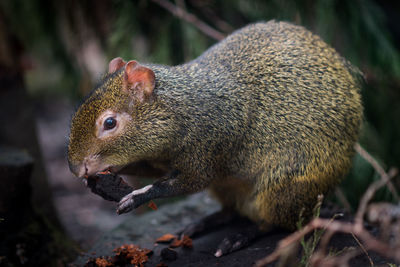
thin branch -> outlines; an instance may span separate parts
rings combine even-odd
[[[336,232],[330,231],[329,230],[321,237],[320,244],[320,249],[325,255],[327,252],[327,248],[330,241],[332,237],[335,233]]]
[[[220,18],[216,13],[216,10],[208,5],[201,1],[191,1],[191,4],[195,6],[197,9],[201,9],[204,15],[211,21],[212,21],[216,28],[217,28],[221,31],[226,33],[231,32],[235,30],[235,28],[225,21]]]
[[[382,179],[386,181],[388,188],[391,192],[396,202],[399,202],[400,199],[398,194],[393,184],[389,181],[388,176],[383,167],[378,163],[376,159],[363,148],[361,147],[359,143],[355,143],[354,147],[358,154],[366,160],[375,170],[380,176],[381,178]]]
[[[377,252],[386,257],[394,259],[400,262],[400,247],[394,248],[378,240],[362,227],[363,228],[358,228],[356,224],[346,222],[334,221],[327,219],[315,218],[303,228],[297,231],[285,238],[280,241],[276,250],[272,253],[266,257],[258,261],[255,266],[260,267],[272,262],[278,259],[282,252],[290,245],[300,240],[304,236],[312,231],[316,229],[324,228],[335,233],[340,232],[350,234],[355,234],[364,244],[365,250],[373,250]]]
[[[351,234],[358,244],[359,246],[367,257],[370,263],[371,267],[374,267],[374,264],[372,260],[367,251],[363,245],[359,240],[354,234],[355,233],[351,233]]]
[[[214,39],[219,41],[225,38],[224,34],[216,30],[201,20],[196,16],[175,5],[168,1],[164,0],[150,0],[153,2],[159,5],[170,12],[171,13],[175,16],[182,19],[198,28],[201,31],[208,36]]]
[[[339,266],[342,267],[349,266],[348,262],[353,258],[357,256],[362,254],[362,250],[356,248],[353,250],[348,252],[341,256],[330,257],[323,260],[322,264],[314,266],[330,266],[335,267]]]
[[[348,265],[348,261],[352,258],[361,254],[361,250],[356,248],[355,248],[351,251],[347,252],[342,256],[336,256],[328,255],[320,250],[316,251],[311,257],[309,266],[314,267],[318,267],[322,266],[327,267],[336,267],[338,266],[343,267],[347,267]]]
[[[339,201],[340,201],[344,208],[346,212],[347,212],[351,213],[352,211],[351,205],[343,192],[339,187],[336,187],[335,191],[335,195]]]
[[[378,189],[379,189],[387,184],[387,182],[398,174],[398,170],[394,168],[390,169],[388,174],[382,177],[383,178],[372,183],[362,197],[356,214],[355,217],[355,222],[358,227],[362,227],[363,219],[364,216],[369,202],[372,198]]]

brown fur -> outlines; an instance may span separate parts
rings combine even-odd
[[[69,148],[69,160],[71,165],[78,164],[88,153],[97,154],[103,161],[118,165],[122,165],[143,160],[150,162],[160,160],[167,162],[178,178],[175,187],[180,188],[179,192],[190,193],[208,187],[221,202],[264,226],[277,225],[293,229],[302,208],[309,214],[317,199],[317,195],[332,189],[348,171],[362,119],[362,106],[360,92],[363,82],[361,73],[318,37],[302,27],[283,22],[270,22],[250,25],[237,31],[205,52],[202,56],[186,64],[172,67],[156,65],[144,65],[154,71],[155,77],[154,98],[149,102],[131,104],[128,100],[128,95],[121,90],[124,69],[106,77],[100,87],[94,91],[77,111],[72,120]],[[101,112],[109,108],[130,113],[134,122],[126,128],[124,134],[106,142],[98,141],[92,133],[92,125]]]

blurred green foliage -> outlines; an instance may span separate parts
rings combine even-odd
[[[99,68],[105,70],[107,61],[117,56],[128,59],[165,64],[179,64],[197,57],[216,41],[205,35],[194,26],[176,17],[151,0],[124,1],[64,0],[56,1],[42,0],[3,0],[0,4],[12,30],[18,36],[34,63],[34,69],[27,71],[26,79],[28,87],[34,96],[57,94],[80,97],[90,89],[98,77],[90,72],[89,64],[83,60],[85,53],[84,46],[92,41],[100,47],[99,58],[104,58],[104,65]],[[397,20],[400,16],[400,3],[374,0],[300,0],[296,1],[284,0],[206,0],[202,1],[190,0],[168,0],[173,4],[183,8],[214,28],[226,34],[251,22],[272,19],[290,21],[306,27],[319,35],[365,73],[368,85],[363,92],[366,118],[360,143],[383,164],[386,169],[391,166],[400,166],[400,43],[399,39],[400,25]],[[342,186],[351,203],[355,206],[370,182],[379,178],[370,165],[357,155],[352,171]],[[378,197],[382,199],[390,199],[391,195],[383,190]],[[400,183],[397,179],[398,188]]]

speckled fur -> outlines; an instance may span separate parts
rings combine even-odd
[[[318,37],[302,27],[283,22],[269,22],[250,25],[237,31],[209,49],[198,58],[186,64],[172,67],[156,65],[145,65],[154,71],[156,77],[155,100],[147,103],[130,106],[127,95],[121,91],[122,71],[107,76],[100,87],[91,94],[77,111],[72,121],[69,149],[69,162],[77,162],[89,153],[100,155],[105,160],[118,165],[140,160],[161,160],[169,162],[171,169],[180,173],[182,182],[176,185],[187,187],[189,193],[208,187],[223,205],[231,207],[263,226],[276,225],[293,229],[302,208],[309,212],[316,202],[318,194],[325,193],[336,185],[349,169],[362,118],[362,106],[360,92],[363,82],[362,75],[335,51]],[[108,108],[118,111],[129,111],[135,121],[126,130],[124,135],[107,142],[96,140],[93,127],[98,114]]]

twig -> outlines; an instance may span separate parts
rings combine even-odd
[[[348,262],[353,258],[357,256],[362,254],[362,251],[359,249],[355,248],[354,250],[348,252],[341,256],[338,256],[329,258],[319,265],[320,266],[332,266],[336,267],[338,266],[342,267],[349,266]]]
[[[170,12],[171,13],[175,16],[180,18],[193,25],[196,27],[205,34],[214,39],[219,41],[225,38],[224,34],[216,30],[201,20],[196,16],[173,4],[172,3],[165,0],[150,0],[153,2],[159,5]]]
[[[391,192],[396,202],[399,202],[400,199],[398,194],[393,184],[389,181],[388,176],[383,167],[376,161],[371,154],[369,154],[364,148],[363,149],[359,143],[355,143],[354,147],[357,152],[362,157],[374,168],[376,172],[380,175],[381,179],[386,180],[387,186],[388,188]]]
[[[201,9],[204,15],[211,21],[212,21],[216,28],[217,28],[223,32],[227,32],[226,33],[234,31],[234,27],[231,25],[217,16],[215,8],[210,8],[210,6],[204,1],[190,1],[192,5],[198,9]]]
[[[334,234],[334,232],[332,231],[327,231],[322,237],[320,243],[320,250],[324,253],[322,254],[326,254],[328,245],[330,241],[330,240]]]
[[[340,202],[341,202],[343,206],[346,211],[347,212],[351,213],[352,211],[351,205],[350,204],[348,200],[342,190],[338,187],[336,187],[335,191],[335,195]]]
[[[359,240],[354,234],[355,233],[351,233],[351,234],[358,244],[359,246],[367,257],[370,263],[371,267],[375,266],[374,265],[374,264],[367,251],[360,241]]]
[[[329,231],[346,233],[350,234],[354,233],[358,238],[362,240],[365,245],[365,250],[373,250],[377,252],[386,257],[396,259],[394,260],[400,261],[400,248],[395,249],[382,242],[378,240],[362,227],[361,229],[355,224],[350,223],[346,222],[334,221],[327,219],[315,218],[302,229],[293,233],[279,242],[278,247],[275,251],[263,259],[259,260],[256,264],[257,267],[261,267],[278,259],[284,249],[291,244],[300,240],[304,236],[310,232],[316,229],[321,228],[325,228]]]
[[[377,190],[386,185],[389,180],[394,177],[398,175],[398,170],[394,168],[393,168],[389,170],[388,174],[384,176],[379,180],[372,183],[362,197],[355,217],[355,223],[357,227],[362,227],[363,219],[364,216],[369,202],[372,198]]]
[[[348,265],[348,261],[352,258],[357,256],[361,254],[361,250],[354,248],[353,250],[348,252],[341,256],[335,256],[327,255],[323,252],[319,250],[315,252],[310,260],[310,262],[309,266],[314,267],[318,267],[322,266],[327,267],[336,267],[338,266],[343,267],[347,267]]]

